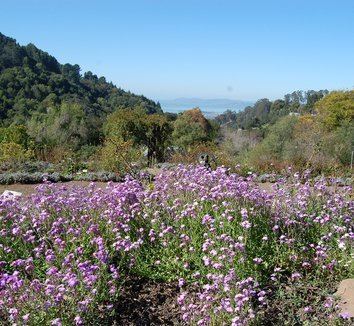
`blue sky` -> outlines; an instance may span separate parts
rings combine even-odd
[[[354,85],[354,1],[284,0],[280,1],[166,0],[128,0],[124,1],[92,0],[1,0],[0,13],[0,32],[15,39],[21,44],[32,43],[53,55],[62,63],[78,63],[84,71],[90,70],[98,75],[102,75],[122,88],[157,100],[181,97],[224,98],[251,100],[266,97],[273,99],[297,89],[352,89]]]

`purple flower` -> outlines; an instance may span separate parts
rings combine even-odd
[[[297,272],[296,272],[292,274],[291,277],[292,280],[297,280],[301,278],[301,274]]]

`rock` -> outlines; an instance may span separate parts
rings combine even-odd
[[[262,183],[269,182],[269,181],[271,177],[271,175],[269,174],[263,174],[258,177],[258,181]]]
[[[338,289],[336,293],[340,298],[340,302],[339,305],[341,310],[341,314],[345,314],[349,317],[354,318],[354,279],[346,279],[342,281],[341,281],[339,285]]]
[[[19,197],[22,196],[22,193],[20,192],[9,190],[5,190],[2,194],[2,196],[9,198]]]
[[[210,170],[211,168],[211,162],[213,161],[215,164],[215,159],[213,155],[212,154],[204,153],[200,153],[198,156],[198,163],[206,168]]]
[[[339,186],[348,186],[352,184],[352,180],[349,178],[336,178],[335,180],[334,178],[334,183],[338,185]]]

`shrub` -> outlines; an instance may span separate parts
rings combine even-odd
[[[41,172],[47,172],[49,173],[54,171],[55,170],[55,166],[51,163],[47,162],[39,161],[28,160],[30,161],[26,161],[20,162],[22,161],[3,162],[0,166],[1,171],[16,172],[24,172],[28,173]]]
[[[53,182],[68,181],[67,178],[66,178],[58,173],[44,173],[38,172],[30,173],[22,172],[18,172],[16,173],[4,173],[0,174],[0,184],[11,184],[15,183],[24,184],[34,184],[41,183],[45,181]]]
[[[344,122],[332,133],[328,134],[324,139],[323,144],[323,152],[328,156],[333,157],[338,164],[349,167],[351,160],[351,154],[354,149],[354,123]]]
[[[109,182],[107,181],[117,182],[122,181],[122,177],[112,172],[106,172],[102,171],[100,172],[92,172],[81,174],[75,176],[74,179],[80,181],[88,181],[97,182],[95,181],[102,182]]]
[[[133,147],[133,143],[130,141],[124,141],[118,138],[108,138],[99,152],[95,161],[96,169],[102,169],[107,171],[111,171],[117,173],[121,175],[130,174],[135,176],[138,171],[138,165],[142,159],[142,154],[140,150]]]
[[[12,142],[1,142],[0,145],[0,162],[2,163],[6,162],[13,163],[23,162],[32,158],[34,154],[32,150],[25,149],[22,145]]]
[[[0,128],[0,143],[15,143],[22,146],[22,147],[27,148],[30,142],[30,140],[25,126],[21,125],[17,125],[15,126],[10,126],[6,128]]]
[[[94,172],[75,174],[61,174],[57,172],[51,173],[34,172],[34,173],[21,172],[11,173],[0,173],[0,184],[12,184],[16,183],[23,184],[33,184],[42,183],[46,181],[54,183],[60,182],[64,182],[76,180],[76,181],[105,182],[118,182],[122,181],[122,176],[116,174],[111,172],[100,171],[102,172]]]

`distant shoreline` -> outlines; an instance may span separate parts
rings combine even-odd
[[[178,98],[180,99],[167,100],[163,100],[159,101],[161,107],[164,112],[176,113],[180,113],[186,110],[198,107],[200,108],[205,116],[209,118],[212,118],[228,110],[235,111],[237,112],[242,110],[246,107],[255,103],[251,101],[236,100],[224,99],[209,99],[187,98]]]
[[[209,118],[213,118],[220,114],[221,114],[227,110],[229,109],[222,109],[215,111],[207,111],[200,107],[201,110],[205,117]],[[162,107],[163,112],[168,113],[174,113],[176,114],[181,113],[192,108],[185,108],[181,109],[175,108],[168,108]],[[228,110],[232,110],[231,108]]]

